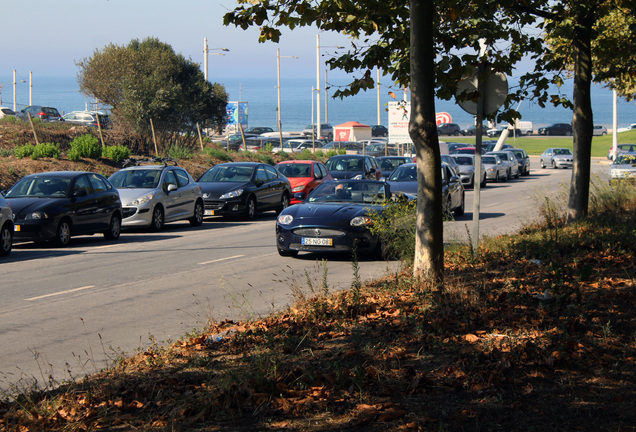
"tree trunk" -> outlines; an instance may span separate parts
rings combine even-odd
[[[435,58],[433,28],[435,9],[434,0],[410,0],[410,73],[412,94],[409,133],[414,144],[417,158],[418,181],[415,255],[414,264],[414,275],[425,279],[437,287],[443,282],[443,217],[441,185],[441,159],[435,117],[435,91],[434,64]]]
[[[592,21],[589,11],[578,13],[576,17],[577,25],[575,29],[573,41],[574,55],[574,80],[573,99],[574,111],[573,115],[574,161],[569,195],[567,219],[568,223],[579,220],[587,215],[588,211],[591,169],[591,148],[593,133],[593,115],[591,103],[592,62],[591,55]]]

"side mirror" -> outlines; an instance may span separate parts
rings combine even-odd
[[[304,201],[306,197],[306,193],[304,192],[293,193],[293,198],[297,200]]]
[[[174,184],[170,183],[169,185],[168,183],[167,189],[166,187],[168,193],[174,191],[178,189],[178,187]]]

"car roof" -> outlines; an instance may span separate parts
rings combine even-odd
[[[281,161],[276,165],[284,164],[288,164],[305,163],[319,163],[319,161],[311,160],[287,160],[285,161]]]
[[[88,171],[49,171],[45,172],[30,174],[25,176],[22,178],[37,177],[42,176],[51,177],[70,178],[85,174],[96,174]]]

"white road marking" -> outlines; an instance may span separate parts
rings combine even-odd
[[[207,264],[219,262],[232,259],[244,257],[246,255],[235,255],[237,256],[228,257],[210,261],[202,262],[198,264],[200,265],[205,265]]]
[[[45,295],[25,299],[25,301],[33,301],[41,299],[65,294],[75,292],[92,288],[96,287],[92,285],[90,286],[86,286],[69,290],[62,291]]]

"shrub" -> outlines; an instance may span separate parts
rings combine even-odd
[[[415,224],[416,212],[416,200],[408,201],[405,197],[401,197],[394,202],[387,202],[382,215],[376,213],[371,215],[373,223],[370,229],[372,233],[376,234],[382,243],[383,247],[384,256],[388,258],[395,258],[403,261],[407,263],[412,263],[414,259],[416,222]]]
[[[173,145],[168,149],[167,154],[168,157],[176,159],[191,159],[194,155],[191,150],[183,146],[177,145]]]
[[[125,146],[119,145],[117,146],[106,146],[103,150],[103,155],[108,158],[116,162],[121,163],[129,157],[131,153],[130,149]]]
[[[35,147],[34,145],[30,144],[20,146],[16,147],[14,151],[14,155],[16,158],[20,158],[29,157],[33,154]]]
[[[222,161],[232,161],[232,157],[230,155],[226,150],[213,147],[209,147],[204,150],[204,154],[205,154],[211,157]]]
[[[95,136],[88,134],[75,138],[70,144],[70,149],[67,153],[68,158],[73,161],[77,161],[84,157],[95,159],[101,157],[103,150],[98,140]]]
[[[33,160],[44,157],[56,158],[56,159],[60,157],[60,152],[59,148],[57,144],[51,143],[40,143],[34,147],[32,154],[30,156]]]

